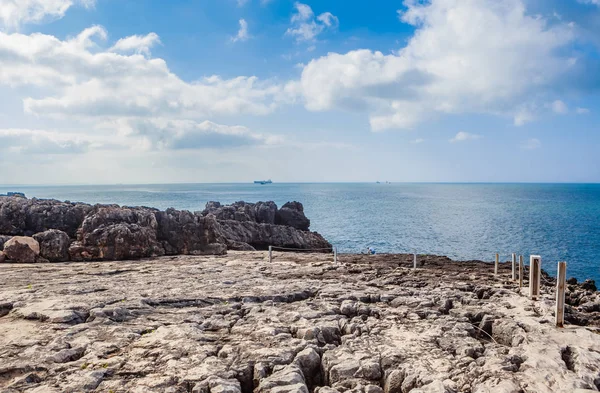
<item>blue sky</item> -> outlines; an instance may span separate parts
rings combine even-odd
[[[499,0],[361,1],[214,0],[132,1],[110,0],[0,0],[0,166],[0,184],[141,183],[190,182],[244,182],[267,177],[277,181],[355,181],[600,182],[599,137],[600,113],[600,2],[596,0]]]

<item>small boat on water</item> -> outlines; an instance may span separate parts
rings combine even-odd
[[[268,184],[272,184],[272,180],[268,179],[270,180],[258,180],[254,181],[254,184],[261,184],[263,185]]]

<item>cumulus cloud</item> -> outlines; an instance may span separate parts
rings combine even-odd
[[[468,133],[463,131],[461,131],[456,134],[456,136],[451,139],[450,140],[451,143],[461,142],[465,141],[472,140],[480,139],[482,137],[480,135]]]
[[[19,28],[22,24],[29,23],[39,23],[49,19],[59,19],[63,17],[68,9],[75,4],[79,4],[88,7],[92,7],[96,0],[2,0],[0,3],[0,27],[11,30]]]
[[[524,150],[533,150],[537,149],[541,147],[541,143],[540,139],[532,138],[522,142],[519,147]]]
[[[248,29],[248,25],[245,19],[240,19],[239,22],[240,27],[238,31],[237,35],[231,38],[232,42],[245,41],[247,41],[250,37]]]
[[[109,51],[128,53],[135,53],[150,56],[150,49],[155,45],[161,43],[158,35],[152,32],[144,36],[139,35],[135,35],[119,39],[116,43]]]
[[[399,13],[401,21],[414,26],[417,30],[406,46],[391,54],[368,50],[356,50],[344,54],[334,53],[313,60],[304,67],[297,89],[303,94],[307,110],[324,111],[334,109],[361,110],[369,112],[371,127],[374,131],[392,128],[411,128],[435,115],[470,113],[481,113],[513,117],[516,124],[527,122],[535,116],[530,109],[535,107],[540,95],[562,81],[576,63],[564,50],[576,37],[571,25],[560,21],[550,22],[542,17],[528,14],[522,0],[436,0],[426,1],[406,0],[406,9]],[[309,10],[299,10],[296,19],[311,18]]]
[[[295,38],[297,42],[307,41],[310,42],[314,41],[317,37],[319,35],[328,29],[334,29],[338,27],[339,23],[338,18],[328,11],[315,17],[314,13],[310,6],[299,2],[295,2],[294,6],[296,10],[291,19],[291,27],[287,29],[286,34]]]
[[[410,143],[413,144],[419,144],[424,142],[425,140],[421,138],[417,138],[417,139],[411,141]]]
[[[590,110],[586,108],[585,108],[580,107],[576,108],[576,113],[579,114],[589,114],[590,112]]]
[[[53,36],[38,33],[29,35],[0,33],[0,84],[16,87],[23,85],[36,87],[50,94],[27,97],[23,100],[26,113],[58,117],[137,116],[157,116],[172,115],[197,118],[223,114],[245,114],[264,115],[270,113],[279,105],[293,99],[288,88],[272,81],[262,81],[253,76],[241,76],[227,80],[215,75],[192,82],[184,81],[171,71],[164,60],[134,53],[117,53],[112,50],[117,47],[135,52],[145,52],[149,45],[158,41],[158,37],[151,35],[135,38],[129,37],[107,50],[101,49],[108,34],[102,27],[94,26],[67,40],[61,40]]]

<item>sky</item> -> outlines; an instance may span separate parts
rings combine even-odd
[[[75,184],[239,182],[267,179],[279,182],[600,182],[600,0],[381,0],[375,1],[269,0],[0,0],[0,184]]]

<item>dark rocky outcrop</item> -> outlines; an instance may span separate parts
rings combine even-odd
[[[319,234],[315,232],[307,232],[298,230],[292,227],[279,225],[262,224],[246,221],[220,220],[219,222],[223,235],[227,241],[228,246],[232,249],[240,250],[244,250],[245,244],[252,246],[255,249],[267,249],[269,245],[280,247],[298,249],[322,249],[322,251],[331,251],[332,246]]]
[[[46,259],[53,262],[60,262],[69,261],[69,248],[71,241],[67,233],[56,229],[51,229],[37,234],[32,237],[39,243],[41,256]]]
[[[277,206],[273,201],[266,202],[248,203],[242,201],[236,202],[230,205],[222,205],[218,202],[211,201],[207,203],[205,210],[201,213],[203,216],[210,215],[214,216],[219,220],[231,220],[245,222],[250,222],[270,224],[276,224]]]
[[[51,200],[29,199],[21,197],[0,197],[0,251],[4,243],[14,236],[35,236],[41,247],[39,260],[61,261],[120,260],[179,254],[199,255],[203,254],[220,255],[226,253],[227,249],[248,251],[258,249],[266,249],[269,245],[298,249],[316,249],[331,250],[331,245],[318,233],[308,231],[310,222],[304,214],[302,203],[296,202],[287,203],[280,210],[272,201],[255,203],[237,202],[231,205],[222,205],[217,202],[209,202],[203,212],[195,213],[170,209],[164,211],[143,207],[121,207],[117,205],[92,205]]]
[[[288,226],[304,231],[308,231],[310,226],[310,220],[305,216],[304,211],[303,205],[299,202],[288,202],[282,206],[282,208],[277,211],[276,220],[275,224]]]
[[[207,254],[216,254],[218,255],[226,253],[225,239],[222,237],[218,222],[215,217],[211,215],[204,217],[194,214],[188,211],[180,211],[173,209],[167,209],[165,212],[159,211],[155,213],[158,225],[158,239],[161,243],[167,255],[184,254],[196,255]]]
[[[0,197],[0,234],[4,235],[19,236],[28,236],[51,229],[57,229],[65,232],[72,238],[76,236],[77,230],[80,226],[88,213],[94,208],[90,205],[78,203],[62,202],[55,200],[28,199],[21,197]]]
[[[218,202],[209,202],[201,214],[206,217],[213,216],[218,220],[222,233],[229,249],[244,251],[255,249],[267,249],[269,245],[280,247],[298,249],[321,249],[325,251],[330,251],[332,247],[321,235],[315,232],[309,232],[310,220],[305,216],[303,205],[299,202],[288,202],[279,210],[274,202],[260,202],[256,203],[236,202],[231,205],[222,205]]]
[[[157,238],[158,224],[153,210],[141,208],[124,208],[110,206],[106,207],[96,207],[96,211],[86,217],[77,233],[77,243],[73,245],[69,251],[72,260],[100,259],[115,260],[122,260],[164,255],[164,249],[160,245]]]

